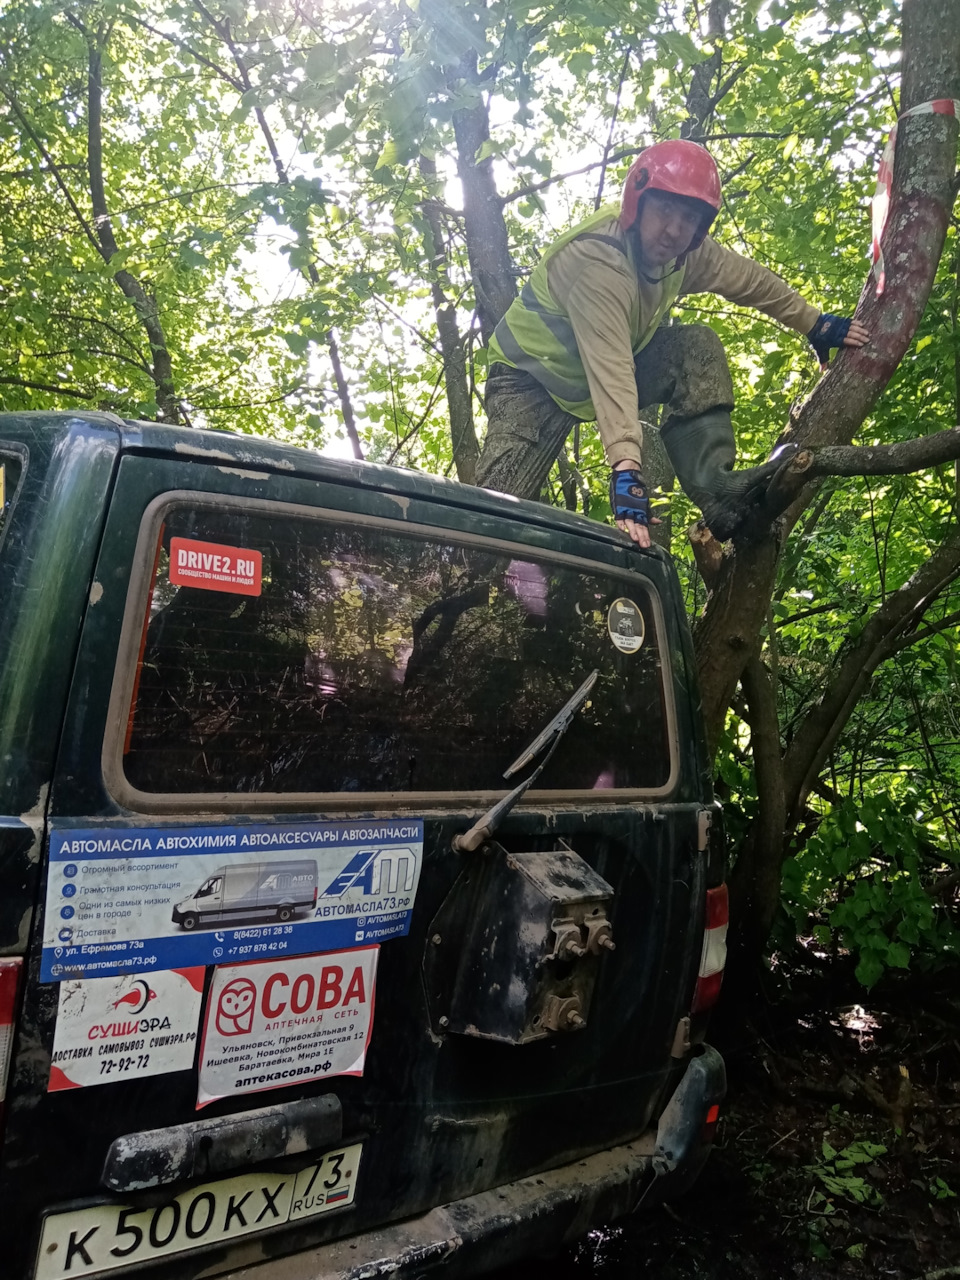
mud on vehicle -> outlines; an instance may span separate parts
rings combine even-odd
[[[0,415],[0,1059],[0,1255],[10,1280],[64,1280],[136,1270],[157,1278],[229,1273],[250,1279],[475,1273],[559,1243],[684,1188],[706,1158],[724,1086],[723,1063],[703,1038],[724,965],[726,914],[722,845],[703,739],[691,646],[675,569],[660,550],[639,552],[614,530],[560,511],[397,470],[333,460],[252,438],[124,422],[107,415]]]

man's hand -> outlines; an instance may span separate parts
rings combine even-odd
[[[632,461],[624,460],[617,463],[610,476],[610,503],[617,526],[621,531],[626,532],[635,543],[642,548],[648,548],[651,544],[649,529],[650,517],[648,492],[646,483],[641,473]]]
[[[823,313],[807,335],[808,339],[818,358],[822,369],[827,367],[831,350],[842,346],[861,347],[871,340],[869,332],[859,321],[826,313]]]

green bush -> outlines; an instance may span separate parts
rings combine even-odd
[[[848,800],[830,810],[799,852],[785,863],[781,899],[800,936],[811,936],[825,949],[844,948],[857,958],[856,977],[866,988],[872,987],[887,969],[919,968],[929,970],[956,960],[960,947],[960,935],[946,907],[929,892],[930,883],[953,862],[950,849],[943,846],[937,824],[919,818],[916,801],[898,803],[888,796],[874,796],[860,803]]]

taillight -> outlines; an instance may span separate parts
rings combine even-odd
[[[318,898],[318,886],[316,884],[313,891],[313,905],[316,909]]]
[[[17,998],[23,962],[21,957],[0,959],[0,1124],[4,1107],[13,1046]]]
[[[720,1109],[719,1104],[715,1103],[709,1107],[705,1120],[702,1133],[702,1140],[705,1142],[712,1142],[715,1137]]]
[[[727,885],[723,884],[717,888],[706,890],[706,917],[700,967],[692,1007],[692,1013],[704,1012],[715,1004],[719,996],[726,959],[729,910]]]

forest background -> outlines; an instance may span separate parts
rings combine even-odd
[[[752,525],[723,549],[693,523],[697,514],[672,482],[650,421],[646,467],[672,499],[657,536],[674,554],[693,620],[705,709],[734,858],[730,885],[742,958],[788,955],[799,943],[825,957],[848,957],[865,988],[890,969],[938,970],[960,955],[960,738],[955,631],[959,618],[960,239],[955,218],[957,122],[951,115],[914,115],[901,123],[886,244],[887,290],[878,300],[869,262],[870,204],[884,141],[899,113],[935,98],[960,99],[960,5],[954,0],[692,0],[206,0],[8,0],[0,17],[0,408],[77,408],[255,434],[472,481],[483,429],[482,391],[490,332],[552,236],[618,193],[627,166],[645,144],[680,135],[708,144],[724,176],[724,203],[713,232],[722,243],[768,265],[824,310],[862,316],[875,337],[869,349],[839,356],[825,375],[803,339],[715,297],[685,300],[673,322],[707,319],[724,340],[738,388],[736,427],[744,461],[760,461],[785,431],[802,449]],[[605,519],[607,473],[594,429],[584,426],[557,460],[543,498]]]

